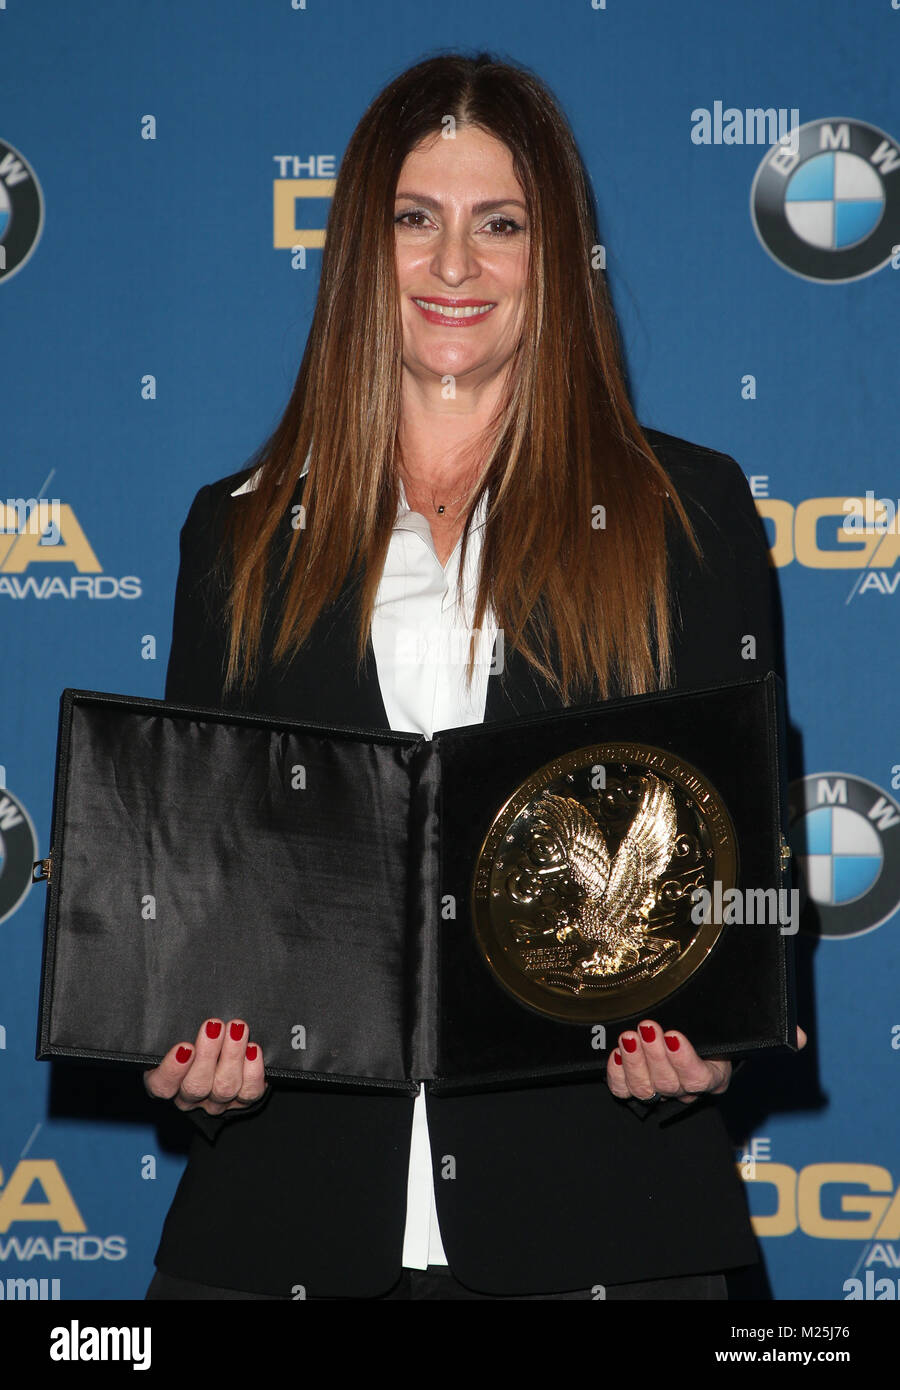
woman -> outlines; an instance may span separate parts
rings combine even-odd
[[[734,461],[638,426],[628,399],[605,284],[591,257],[598,240],[586,178],[570,132],[550,93],[529,74],[503,64],[454,56],[431,59],[403,74],[378,96],[354,132],[342,163],[330,213],[317,308],[295,389],[280,425],[249,469],[200,490],[184,528],[166,699],[314,720],[424,732],[671,686],[700,686],[767,672],[773,664],[765,541],[744,478]],[[199,1130],[164,1230],[150,1298],[439,1297],[724,1297],[723,1270],[757,1258],[728,1139],[713,1102],[729,1085],[730,1062],[699,1059],[685,1035],[647,1020],[622,1035],[605,1080],[440,1100],[339,1094],[266,1083],[251,1020],[210,1019],[145,1076],[148,1090],[190,1113]],[[430,636],[440,655],[410,664],[402,655]],[[488,676],[496,634],[503,636],[503,675]],[[452,634],[479,634],[454,663]],[[755,660],[746,661],[746,634],[756,636]]]

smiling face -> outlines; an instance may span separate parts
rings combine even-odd
[[[503,143],[478,128],[458,125],[454,139],[432,136],[408,154],[399,175],[395,205],[395,247],[403,333],[403,368],[423,381],[451,375],[467,387],[477,387],[497,376],[509,362],[521,335],[527,278],[529,234],[525,195],[514,173],[511,153]]]

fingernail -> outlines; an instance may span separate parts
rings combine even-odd
[[[640,1025],[640,1033],[645,1042],[652,1042],[655,1038],[655,1030],[653,1026],[649,1025]]]
[[[680,1044],[679,1038],[675,1036],[666,1035],[664,1035],[667,1048],[672,1052],[679,1050]]]
[[[626,1051],[630,1054],[636,1050],[637,1046],[637,1039],[623,1035],[621,1041]]]
[[[206,1025],[206,1035],[212,1039],[217,1039],[221,1031],[222,1025],[221,1021],[217,1021],[209,1020]]]
[[[615,1050],[613,1054],[614,1061],[618,1065],[623,1065],[621,1054],[618,1050]]]
[[[243,1023],[231,1022],[229,1031],[231,1039],[235,1041],[239,1041],[243,1037],[244,1027]]]
[[[257,1045],[253,1044],[249,1044],[246,1050],[246,1059],[252,1061],[256,1060],[258,1049]]]
[[[176,1056],[176,1061],[182,1064],[188,1061],[192,1054],[192,1049],[187,1046],[181,1046],[177,1049]]]

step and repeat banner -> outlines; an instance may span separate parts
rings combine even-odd
[[[749,8],[705,0],[495,0],[392,0],[186,0],[166,4],[0,0],[0,401],[0,620],[4,671],[0,693],[0,1298],[143,1298],[163,1218],[182,1169],[190,1122],[144,1096],[139,1072],[37,1062],[34,1057],[46,885],[31,883],[33,862],[48,855],[59,695],[65,686],[162,697],[170,637],[179,530],[199,486],[239,469],[280,417],[295,377],[315,301],[330,193],[348,137],[372,96],[405,67],[442,50],[486,51],[529,67],[555,91],[573,127],[595,189],[607,268],[641,422],[733,455],[743,467],[768,530],[781,604],[790,725],[790,832],[804,891],[797,963],[806,1052],[749,1063],[724,1102],[764,1257],[761,1271],[733,1280],[733,1296],[835,1301],[900,1295],[900,1151],[896,1097],[900,1060],[900,741],[895,694],[900,644],[897,387],[900,304],[900,114],[894,58],[900,48],[900,1],[760,0]]]

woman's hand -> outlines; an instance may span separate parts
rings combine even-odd
[[[266,1091],[262,1050],[257,1044],[249,1042],[249,1029],[242,1020],[232,1020],[226,1025],[219,1019],[209,1019],[202,1025],[194,1044],[179,1043],[168,1052],[158,1067],[144,1072],[144,1086],[152,1097],[173,1100],[176,1107],[184,1111],[201,1108],[209,1115],[219,1115],[228,1110],[243,1109],[257,1101]]]
[[[674,1029],[664,1032],[653,1020],[643,1020],[636,1031],[627,1030],[619,1036],[619,1046],[613,1052],[607,1067],[606,1076],[610,1091],[620,1099],[676,1099],[685,1104],[693,1103],[701,1094],[722,1094],[729,1087],[732,1071],[732,1063],[724,1059],[701,1059],[683,1034]],[[802,1029],[797,1028],[798,1048],[805,1046],[807,1039]]]

